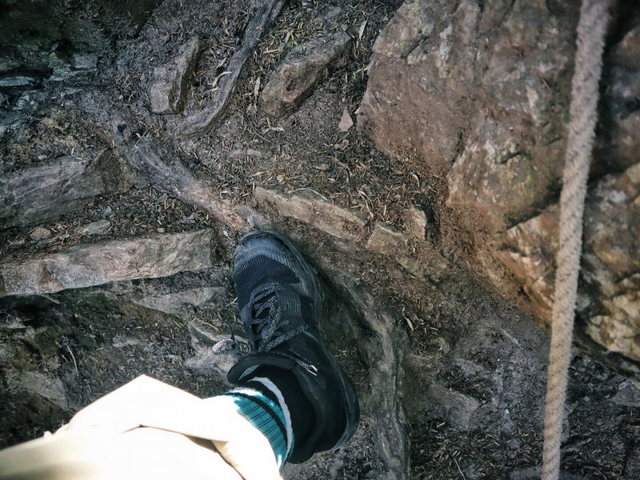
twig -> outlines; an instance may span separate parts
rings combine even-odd
[[[456,465],[459,472],[463,479],[464,480],[466,480],[466,478],[460,467],[460,466],[456,458],[454,457],[452,457]]]
[[[65,345],[73,361],[74,366],[76,374],[76,376],[79,375],[78,365],[77,364],[76,359],[68,343],[66,342],[65,341]]]

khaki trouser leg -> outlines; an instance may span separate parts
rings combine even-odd
[[[237,412],[235,405],[227,396],[204,400],[153,379],[142,376],[93,403],[74,416],[70,423],[54,434],[0,451],[0,479],[38,479],[43,480],[148,479],[276,479],[280,477],[273,452],[266,438]]]

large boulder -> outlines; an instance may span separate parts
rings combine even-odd
[[[475,237],[477,270],[484,272],[502,292],[516,298],[520,290],[526,294],[523,300],[541,320],[551,320],[559,211],[558,205],[568,120],[579,2],[511,1],[482,2],[474,0],[448,1],[407,0],[377,39],[369,69],[369,83],[358,113],[358,129],[367,133],[382,151],[411,163],[411,167],[434,181],[442,180],[448,190],[447,207]],[[621,6],[615,11],[604,61],[603,92],[585,221],[585,244],[579,308],[587,332],[598,344],[639,361],[640,333],[638,264],[638,233],[637,170],[640,159],[640,111],[636,108],[640,90],[640,27],[630,28],[639,21],[619,21],[623,18],[640,20],[640,6]]]
[[[415,152],[417,168],[448,176],[450,205],[477,214],[466,216],[469,226],[493,232],[512,226],[533,215],[558,191],[564,143],[564,122],[567,118],[576,22],[576,4],[560,13],[552,13],[545,2],[488,2],[482,9],[481,2],[466,0],[459,2],[410,0],[403,5],[375,43],[374,56],[369,69],[369,84],[359,111],[358,127],[367,132],[382,150],[393,155]]]

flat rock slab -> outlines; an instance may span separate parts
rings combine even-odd
[[[375,226],[373,231],[367,243],[366,248],[374,252],[387,255],[394,256],[403,252],[407,245],[407,238],[401,233],[396,231],[382,223],[378,222]]]
[[[308,97],[319,82],[328,76],[331,69],[336,67],[348,52],[351,44],[351,38],[345,33],[339,33],[328,38],[312,40],[291,50],[281,65],[271,76],[261,95],[262,106],[269,115],[278,115],[286,111],[297,108],[304,99]]]
[[[31,225],[58,217],[64,214],[84,208],[88,199],[101,195],[125,191],[134,184],[134,177],[128,165],[114,156],[108,149],[92,161],[69,156],[62,157],[46,165],[25,170],[0,179],[0,228]]]
[[[55,293],[67,289],[83,288],[113,282],[145,278],[168,277],[179,272],[203,270],[213,266],[211,255],[213,236],[213,230],[203,230],[197,232],[165,235],[128,241],[115,241],[74,247],[62,252],[20,263],[10,263],[0,264],[0,296]]]
[[[287,217],[294,218],[341,240],[355,241],[361,238],[364,234],[365,221],[353,212],[324,201],[304,198],[296,195],[291,197],[258,187],[255,192],[255,196],[259,203],[268,202],[275,208],[280,215]]]
[[[146,296],[134,302],[146,308],[160,311],[164,313],[178,315],[186,311],[195,307],[199,307],[206,303],[215,295],[225,291],[223,287],[200,287],[173,293]]]
[[[152,112],[156,114],[171,114],[178,113],[183,109],[187,79],[191,74],[196,63],[201,47],[201,43],[198,37],[194,37],[182,46],[176,57],[171,60],[168,64],[154,69],[154,77],[149,89],[149,94]]]

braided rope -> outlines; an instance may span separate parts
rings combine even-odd
[[[561,198],[560,232],[555,287],[545,415],[544,422],[544,442],[542,480],[557,480],[559,476],[560,458],[560,446],[569,367],[581,250],[582,246],[582,223],[591,152],[594,140],[599,92],[598,86],[601,74],[605,32],[608,19],[608,10],[612,0],[583,0],[578,28],[577,48],[572,86],[571,117],[569,126]]]

